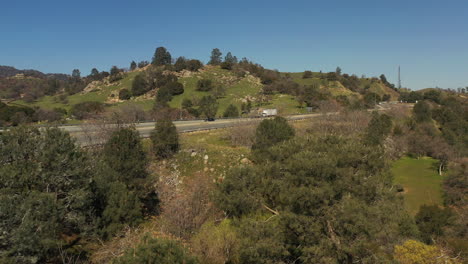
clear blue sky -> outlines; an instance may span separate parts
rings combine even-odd
[[[96,0],[92,1],[44,0],[28,0],[24,1],[3,1],[0,5],[0,65],[10,65],[21,69],[30,68],[48,72],[70,73],[75,68],[81,69],[82,75],[88,75],[91,68],[96,67],[100,70],[109,70],[112,65],[128,67],[130,61],[150,60],[156,47],[166,46],[174,57],[183,56],[207,61],[212,48],[220,48],[224,54],[229,51],[240,58],[246,57],[267,67],[284,71],[333,71],[339,65],[344,72],[376,77],[383,72],[391,82],[397,83],[397,67],[401,64],[403,85],[413,89],[438,86],[454,88],[468,86],[468,0],[425,1],[409,0],[382,1],[378,0],[290,1],[259,1],[253,0],[221,1],[184,1],[142,1]]]

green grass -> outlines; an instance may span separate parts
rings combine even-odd
[[[170,166],[167,166],[169,170],[173,172],[177,171],[181,180],[188,178],[193,178],[203,174],[207,175],[214,179],[218,179],[220,177],[224,177],[229,169],[240,164],[242,159],[249,156],[250,148],[233,146],[228,138],[229,130],[223,130],[206,131],[181,134],[179,140],[182,149],[169,161]],[[151,144],[149,140],[146,140],[144,148],[149,149]],[[153,160],[156,165],[160,161]],[[207,160],[204,159],[205,155],[209,156]],[[192,155],[193,150],[197,155]]]
[[[424,204],[435,204],[442,205],[442,183],[443,177],[438,175],[437,170],[438,161],[429,157],[417,159],[408,157],[404,157],[394,163],[392,167],[392,172],[394,176],[394,180],[395,184],[401,184],[404,188],[404,196],[405,206],[410,213],[414,215],[418,212],[420,206]]]
[[[301,107],[299,103],[297,101],[294,96],[281,94],[275,94],[270,102],[262,107],[265,108],[274,108],[278,109],[278,113],[281,115],[300,114],[308,113],[305,107]]]

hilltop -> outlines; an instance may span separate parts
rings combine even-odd
[[[22,70],[17,69],[14,67],[8,66],[4,66],[0,65],[0,78],[4,78],[17,76],[18,75],[22,75],[30,77],[43,78],[43,79],[48,78],[50,78],[62,80],[65,80],[70,76],[66,74],[54,73],[45,73],[35,70],[30,69]]]

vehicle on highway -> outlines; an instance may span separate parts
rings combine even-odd
[[[261,114],[263,117],[272,116],[276,116],[277,114],[277,109],[264,109]]]
[[[210,118],[205,119],[206,122],[210,122],[215,121],[215,119],[210,117]]]

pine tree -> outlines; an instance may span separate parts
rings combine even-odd
[[[237,63],[235,57],[230,53],[232,52],[228,52],[225,57],[224,62],[233,64]]]
[[[137,65],[135,61],[132,61],[130,65],[130,70],[132,71],[136,69],[137,67]]]
[[[222,60],[222,55],[221,51],[217,48],[214,48],[211,53],[211,55],[210,60],[208,64],[213,65],[217,65],[221,64]]]
[[[95,77],[99,75],[99,71],[95,68],[94,67],[91,71],[91,72],[90,76]]]
[[[142,146],[138,132],[132,128],[121,128],[113,133],[104,146],[103,155],[104,162],[119,175],[119,180],[130,186],[134,184],[136,179],[145,179],[148,175],[146,168],[148,163],[147,158]]]
[[[165,47],[158,47],[155,51],[152,62],[153,65],[158,66],[165,65],[169,65],[172,63],[172,59],[171,55],[167,50]]]
[[[175,126],[172,121],[167,119],[164,119],[156,122],[155,130],[151,133],[151,140],[153,144],[153,151],[156,156],[161,159],[168,158],[175,154],[179,149],[179,143],[177,131]]]
[[[32,260],[42,263],[58,255],[57,245],[61,244],[67,247],[67,242],[62,239],[60,235],[65,233],[78,234],[91,229],[90,223],[94,221],[93,195],[90,190],[93,173],[89,159],[68,133],[56,128],[39,129],[31,127],[11,128],[0,135],[0,241],[2,249],[0,255],[0,263],[6,257],[11,256],[11,263],[28,263]]]
[[[178,57],[174,65],[175,71],[179,72],[187,68],[187,60],[186,58],[181,56],[182,57]]]
[[[81,74],[79,69],[74,69],[72,72],[72,78],[75,79],[79,79],[81,78]]]
[[[339,67],[337,67],[335,72],[337,76],[341,76],[342,72],[341,68]]]

